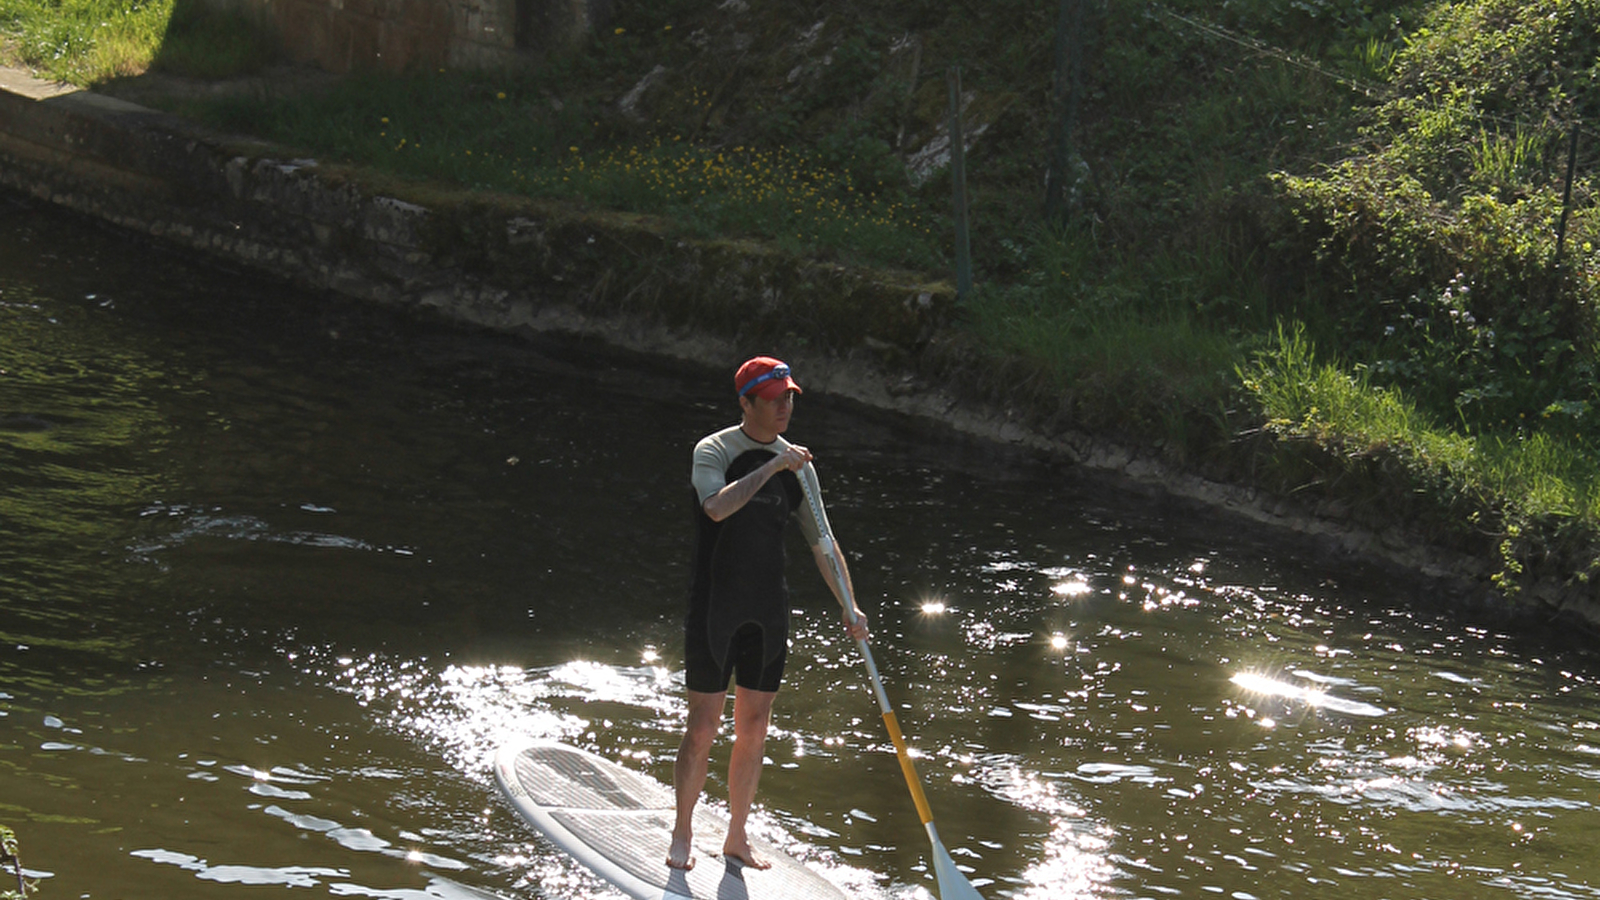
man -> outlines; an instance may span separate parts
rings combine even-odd
[[[788,609],[783,538],[787,521],[796,518],[828,585],[843,606],[846,595],[818,545],[819,530],[794,473],[812,462],[810,451],[783,438],[800,388],[782,361],[761,355],[742,364],[734,375],[741,422],[703,438],[694,449],[692,479],[696,504],[695,546],[689,608],[685,623],[685,664],[689,722],[673,768],[677,810],[667,864],[680,870],[694,867],[692,816],[707,778],[710,749],[720,727],[730,678],[735,684],[734,741],[728,770],[730,825],[723,847],[723,856],[755,868],[769,868],[771,863],[753,852],[745,827],[760,776],[771,709],[782,678],[787,652]],[[851,637],[865,641],[869,633],[859,608],[843,615]],[[841,550],[837,557],[847,586],[850,580]]]

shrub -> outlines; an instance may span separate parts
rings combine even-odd
[[[1368,366],[1376,382],[1404,388],[1417,404],[1474,432],[1531,433],[1548,427],[1571,439],[1600,440],[1600,425],[1590,413],[1600,399],[1595,380],[1597,325],[1594,245],[1600,220],[1588,208],[1592,185],[1581,173],[1571,186],[1579,211],[1568,218],[1566,246],[1557,245],[1557,228],[1562,219],[1567,136],[1581,110],[1600,109],[1594,0],[1480,1],[1436,6],[1395,64],[1395,94],[1375,110],[1365,131],[1364,151],[1313,176],[1280,175],[1275,179],[1296,220],[1277,249],[1313,260],[1302,286],[1342,332],[1344,353]]]

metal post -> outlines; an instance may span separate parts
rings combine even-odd
[[[1071,146],[1081,91],[1082,30],[1083,0],[1060,0],[1055,47],[1056,60],[1054,102],[1057,126],[1046,188],[1045,215],[1050,221],[1063,221],[1067,213],[1065,195],[1072,155]]]
[[[960,73],[959,67],[952,67],[947,74],[950,102],[950,115],[951,163],[953,190],[953,209],[955,229],[955,248],[957,283],[957,302],[963,301],[970,297],[973,287],[968,215],[964,145],[964,135],[962,127]]]
[[[1555,252],[1555,266],[1558,272],[1562,262],[1565,236],[1570,208],[1571,191],[1574,174],[1580,123],[1573,123],[1569,145],[1568,161],[1563,198],[1563,207],[1557,234],[1557,246]]]

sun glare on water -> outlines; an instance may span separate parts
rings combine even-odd
[[[1233,684],[1249,692],[1306,704],[1310,707],[1348,715],[1374,717],[1386,715],[1387,710],[1374,705],[1337,696],[1320,687],[1312,687],[1270,677],[1257,672],[1245,671],[1234,674],[1230,679]]]

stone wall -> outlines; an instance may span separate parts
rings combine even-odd
[[[607,21],[612,0],[191,0],[240,13],[274,33],[294,62],[313,64],[336,74],[363,69],[398,71],[413,68],[463,67],[484,68],[520,66],[582,40]]]

